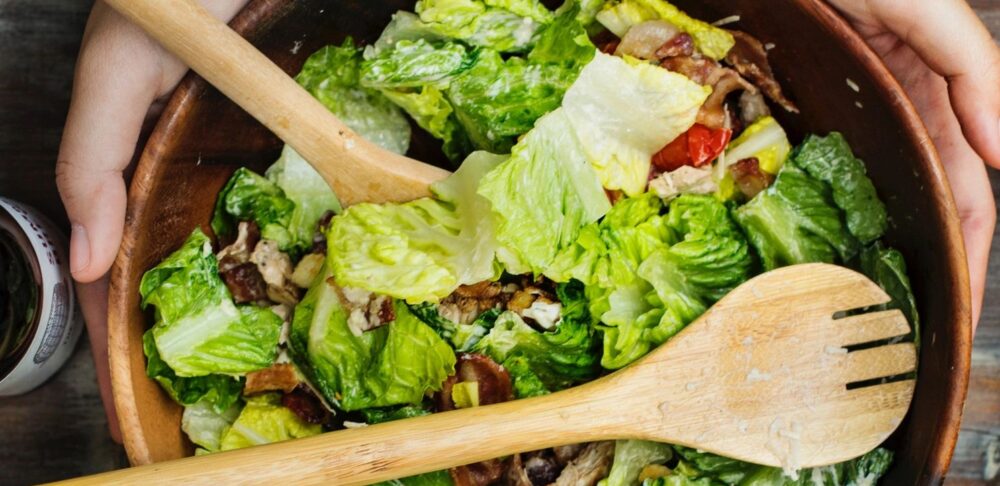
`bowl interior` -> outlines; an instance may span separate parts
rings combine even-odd
[[[769,54],[777,76],[802,112],[796,116],[774,110],[796,141],[807,132],[841,131],[866,164],[891,217],[888,243],[902,251],[908,263],[922,321],[920,375],[910,417],[892,440],[898,458],[885,484],[930,484],[943,479],[956,439],[969,374],[969,298],[963,246],[951,194],[927,134],[901,89],[857,36],[824,4],[815,0],[679,0],[674,2],[694,16],[708,21],[739,14],[740,22],[729,26],[752,33],[763,42],[776,45]],[[206,232],[217,193],[235,169],[243,165],[261,171],[276,159],[282,143],[271,133],[195,75],[185,79],[175,93],[144,152],[130,189],[124,241],[113,272],[109,319],[113,385],[126,448],[134,465],[184,457],[193,451],[179,428],[181,410],[146,375],[140,337],[149,324],[139,305],[138,286],[142,273],[179,246],[194,227],[201,226]],[[232,25],[287,72],[295,74],[312,51],[350,36],[363,43],[374,41],[397,9],[411,10],[414,2],[341,0],[254,0]],[[410,156],[435,163],[445,161],[436,142],[416,129]],[[861,89],[856,92],[849,85],[848,78]]]

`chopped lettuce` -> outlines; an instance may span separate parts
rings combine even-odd
[[[454,112],[454,108],[441,90],[433,86],[428,85],[416,90],[382,90],[383,94],[394,103],[408,113],[418,125],[432,136],[442,141],[442,149],[445,155],[452,161],[458,161],[472,151],[472,144]]]
[[[575,241],[582,227],[599,219],[610,209],[610,204],[595,171],[587,164],[564,111],[558,109],[541,118],[513,149],[511,158],[484,176],[479,187],[479,193],[491,202],[494,215],[498,218],[497,238],[503,247],[497,256],[509,272],[517,274],[532,272],[538,274],[544,272],[559,251]]]
[[[477,51],[469,52],[463,45],[454,42],[450,42],[434,45],[423,39],[413,41],[405,40],[397,41],[392,50],[386,50],[364,62],[361,69],[361,84],[367,88],[384,89],[415,88],[429,85],[441,88],[446,87],[453,77],[467,70],[476,62]]]
[[[236,306],[218,274],[217,264],[209,238],[197,228],[180,249],[169,256],[157,266],[145,273],[140,284],[143,307],[155,306],[155,324],[151,330],[156,349],[164,362],[180,377],[191,377],[215,374],[240,375],[270,366],[276,357],[282,319],[269,309],[251,306]]]
[[[397,42],[405,40],[410,41],[424,40],[433,43],[447,41],[449,37],[435,29],[433,25],[423,22],[416,13],[405,11],[397,11],[392,17],[389,23],[375,42],[365,48],[363,55],[364,59],[371,59],[394,47]]]
[[[284,192],[286,197],[295,204],[288,223],[288,229],[297,242],[299,248],[307,248],[312,245],[314,237],[318,231],[317,222],[329,211],[339,213],[341,209],[339,202],[327,183],[312,166],[291,147],[286,145],[279,159],[266,171],[265,176],[280,187]]]
[[[222,438],[238,417],[242,409],[242,404],[236,403],[221,412],[216,411],[212,406],[205,402],[199,402],[192,405],[186,406],[182,415],[181,428],[188,436],[191,441],[208,452],[220,451]]]
[[[337,288],[321,278],[295,308],[289,342],[296,362],[327,399],[347,411],[367,408],[419,403],[426,392],[439,390],[444,380],[454,372],[455,355],[452,349],[429,327],[412,314],[406,305],[398,301],[394,303],[396,320],[356,336],[347,324],[347,312],[340,302]]]
[[[632,26],[645,21],[657,19],[666,21],[687,33],[693,38],[696,48],[704,55],[717,60],[723,59],[735,44],[733,36],[726,30],[697,19],[692,18],[673,5],[664,0],[609,0],[596,16],[597,20],[616,35],[622,38]]]
[[[402,154],[408,150],[410,139],[410,127],[400,110],[377,91],[362,87],[362,52],[349,37],[342,46],[327,46],[314,53],[306,62],[296,80],[350,128],[366,139],[388,150]]]
[[[588,63],[595,55],[595,46],[588,36],[584,26],[576,19],[580,11],[579,6],[570,3],[570,7],[559,12],[555,20],[540,32],[537,42],[527,56],[528,62],[536,64],[555,64],[578,70]]]
[[[407,405],[395,407],[383,408],[371,408],[358,411],[368,425],[415,417],[429,415],[432,409],[432,404],[424,402],[418,405]]]
[[[502,365],[510,375],[515,398],[519,399],[540,396],[550,393],[549,389],[533,370],[528,359],[520,355],[516,355],[504,361]]]
[[[203,408],[209,408],[219,415],[226,410],[238,402],[243,388],[243,380],[239,378],[218,374],[194,377],[178,377],[170,367],[160,358],[151,330],[144,333],[143,338],[143,349],[147,359],[147,376],[157,381],[170,397],[181,405],[190,406],[198,405]]]
[[[544,9],[536,0],[492,0],[488,2],[476,0],[420,0],[416,3],[415,10],[421,20],[435,33],[473,45],[487,48],[506,53],[523,51],[530,47],[539,29],[547,20],[549,16],[543,13]],[[506,6],[518,11],[507,10]]]
[[[773,185],[756,196],[746,204],[733,210],[733,215],[756,250],[766,270],[797,263],[847,261],[859,251],[859,243],[850,233],[842,219],[841,211],[836,207],[829,187],[823,182],[811,177],[792,160],[788,160],[779,173]]]
[[[698,85],[682,75],[645,63],[628,61],[614,56],[599,53],[581,72],[564,97],[562,106],[586,160],[596,168],[605,189],[619,189],[632,196],[642,193],[647,185],[652,156],[675,138],[689,129],[695,122],[698,111],[710,92],[710,88]],[[610,86],[628,86],[630,89],[609,89]]]
[[[457,352],[468,352],[491,329],[500,313],[499,309],[492,309],[485,311],[471,323],[465,324],[456,323],[440,315],[437,305],[432,303],[423,303],[410,306],[410,310],[422,321],[433,328],[441,337],[449,342]]]
[[[668,476],[646,482],[645,486],[712,485],[741,486],[851,486],[874,485],[887,471],[892,461],[893,453],[885,449],[878,448],[858,458],[833,465],[802,470],[798,472],[798,479],[790,478],[779,468],[756,465],[676,445],[674,449],[681,460]]]
[[[482,152],[471,154],[455,174],[431,188],[439,199],[425,198],[403,204],[356,204],[333,219],[328,235],[329,261],[337,282],[342,286],[356,287],[406,300],[412,303],[436,301],[448,295],[460,285],[495,279],[499,276],[494,260],[497,244],[489,202],[474,192],[483,174],[498,166],[504,157]]]
[[[618,440],[615,444],[613,463],[605,486],[635,486],[639,484],[639,475],[643,468],[652,464],[663,464],[674,456],[670,445],[640,440]]]
[[[864,163],[855,157],[841,133],[833,132],[824,137],[810,135],[796,150],[793,156],[796,163],[812,177],[828,184],[832,189],[833,202],[845,212],[848,231],[865,245],[881,237],[888,226],[886,209],[878,197],[871,180],[867,177]]]
[[[516,313],[507,311],[500,315],[490,332],[473,347],[473,351],[486,355],[499,363],[505,363],[509,358],[520,356],[526,359],[533,373],[551,390],[558,390],[595,377],[599,371],[597,354],[595,350],[596,339],[589,323],[573,319],[562,319],[554,332],[539,332],[530,326]]]
[[[261,237],[275,241],[283,251],[292,248],[296,242],[294,235],[288,230],[295,207],[295,203],[287,198],[283,190],[275,183],[244,167],[236,170],[219,194],[211,223],[212,230],[218,236],[231,236],[235,234],[237,221],[254,221],[260,229]]]
[[[877,309],[898,309],[905,315],[911,326],[913,339],[919,344],[919,316],[917,311],[915,299],[907,272],[905,261],[901,253],[897,250],[883,246],[879,241],[861,251],[858,264],[862,272],[880,286],[891,298],[891,302],[877,307]]]
[[[281,405],[281,394],[266,394],[259,396],[247,398],[247,402],[237,418],[222,437],[219,450],[224,451],[278,442],[290,439],[306,437],[316,435],[322,432],[322,426],[304,422],[289,409]]]

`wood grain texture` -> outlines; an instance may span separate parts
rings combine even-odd
[[[877,447],[893,433],[906,415],[916,385],[913,379],[853,389],[847,384],[910,373],[916,369],[916,351],[913,342],[884,345],[849,352],[843,347],[908,335],[911,330],[899,309],[834,319],[836,313],[887,303],[890,299],[879,286],[855,271],[825,263],[788,266],[756,277],[738,286],[677,335],[629,367],[586,384],[548,395],[328,433],[305,439],[143,466],[78,480],[71,484],[214,484],[229,481],[241,484],[272,484],[293,475],[297,484],[332,484],[358,486],[464,465],[517,453],[575,443],[630,438],[677,444],[759,464],[790,468],[825,466],[857,457]]]
[[[0,193],[33,204],[61,223],[65,217],[57,195],[52,171],[69,96],[73,62],[91,0],[0,0],[0,183]],[[93,377],[91,357],[83,341],[74,357],[47,385],[24,397],[0,400],[0,484],[31,484],[124,466],[120,448],[106,438],[106,425]],[[986,445],[1000,441],[1000,230],[992,249],[987,296],[973,351],[973,367],[965,418],[946,485],[999,485],[1000,479],[983,477]],[[995,36],[1000,35],[1000,2],[993,0],[972,0],[973,5]],[[307,37],[316,33],[303,32],[304,49],[315,48],[323,41]],[[274,150],[276,142],[258,141],[249,151]],[[994,192],[1000,196],[1000,172],[990,171]],[[242,162],[264,165],[268,160],[249,156]],[[420,160],[430,160],[433,150],[425,148]],[[227,161],[217,155],[207,160],[217,164]],[[363,12],[353,18],[365,19]],[[931,288],[941,288],[930,281]]]

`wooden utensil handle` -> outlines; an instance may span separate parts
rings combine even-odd
[[[215,18],[194,0],[106,0],[108,4],[141,27],[166,48],[290,145],[315,167],[331,186],[343,203],[405,201],[428,195],[427,185],[448,176],[448,172],[381,149],[353,132],[282,70],[239,35]],[[384,162],[381,166],[366,161]]]
[[[143,484],[167,482],[178,484],[309,484],[361,485],[433,471],[494,458],[520,450],[527,445],[534,449],[621,436],[626,425],[618,423],[619,418],[591,413],[593,409],[607,409],[607,405],[595,406],[596,390],[586,393],[592,386],[584,386],[547,396],[493,405],[459,410],[325,434],[314,437],[128,469],[69,481],[75,484]],[[604,421],[604,427],[594,425]]]

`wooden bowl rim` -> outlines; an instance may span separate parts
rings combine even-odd
[[[944,400],[951,406],[942,411],[933,436],[937,438],[920,477],[940,481],[947,472],[957,439],[968,385],[971,356],[971,296],[965,248],[958,215],[951,190],[937,152],[923,122],[902,87],[858,33],[831,7],[819,0],[794,0],[798,6],[813,17],[859,61],[872,78],[880,94],[891,101],[890,105],[906,129],[906,136],[916,149],[930,184],[930,195],[940,203],[935,206],[944,225],[941,229],[948,253],[945,257],[957,285],[951,289],[956,310],[949,328],[954,337],[949,366],[955,373]],[[150,464],[153,460],[136,406],[130,358],[133,343],[127,340],[131,299],[121,293],[129,288],[127,277],[132,269],[133,237],[142,230],[132,225],[133,216],[152,209],[141,195],[152,184],[157,173],[156,167],[162,154],[150,148],[163,145],[186,120],[178,114],[187,112],[209,86],[200,76],[189,72],[172,95],[143,151],[130,186],[126,222],[122,245],[112,268],[108,310],[108,347],[113,395],[126,452],[132,465]],[[262,22],[290,5],[293,0],[254,0],[231,21],[230,26],[244,37],[262,27]]]

